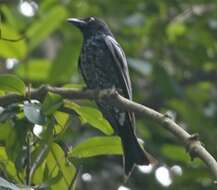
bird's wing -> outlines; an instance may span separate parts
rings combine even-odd
[[[105,39],[105,43],[111,53],[114,60],[118,68],[119,75],[121,78],[121,82],[125,83],[122,86],[122,87],[124,91],[124,96],[129,99],[132,100],[132,90],[130,78],[128,69],[126,57],[122,49],[116,40],[111,36],[107,35],[104,39]],[[133,126],[135,125],[135,117],[133,113],[132,112],[128,112],[128,116]]]
[[[130,79],[129,74],[126,57],[121,47],[120,46],[112,36],[107,35],[104,37],[105,43],[111,53],[114,60],[118,68],[119,75],[123,81],[124,83],[124,88],[126,85],[126,89],[124,89],[127,93],[127,98],[132,99],[132,92],[131,83]]]

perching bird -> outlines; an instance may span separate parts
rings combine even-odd
[[[107,25],[102,21],[94,17],[90,17],[83,19],[69,18],[68,21],[80,29],[83,35],[83,44],[79,60],[79,67],[86,84],[89,89],[106,89],[113,88],[118,89],[121,95],[131,100],[132,100],[132,94],[131,83],[128,71],[127,61],[124,53],[122,49],[115,39]],[[121,139],[124,155],[124,162],[125,174],[128,176],[134,168],[135,164],[140,165],[147,165],[155,161],[153,157],[142,148],[138,142],[134,129],[135,122],[133,113],[122,110],[102,100],[96,102],[103,115],[109,122]]]

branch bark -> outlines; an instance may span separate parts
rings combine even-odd
[[[159,124],[159,126],[163,127],[175,136],[183,145],[188,151],[192,159],[196,157],[200,158],[207,166],[217,182],[217,163],[214,157],[204,148],[199,140],[197,135],[191,135],[171,119],[171,118],[164,114],[162,114],[150,108],[145,106],[129,100],[121,96],[117,91],[109,89],[101,90],[102,91],[96,90],[87,90],[71,89],[54,87],[46,86],[39,87],[41,88],[31,90],[31,99],[43,100],[47,93],[50,92],[61,95],[64,99],[84,99],[95,100],[106,99],[110,103],[122,109],[130,111],[143,116],[150,119]],[[6,106],[13,103],[19,103],[30,98],[26,96],[22,96],[15,94],[8,94],[0,97],[0,106]]]

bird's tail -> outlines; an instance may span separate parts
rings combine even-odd
[[[134,132],[132,128],[127,128],[130,126],[125,126],[126,127],[125,129],[120,131],[120,135],[122,143],[124,155],[124,165],[125,173],[128,177],[130,175],[135,165],[143,165],[156,164],[157,162],[151,155],[142,148],[138,141]]]

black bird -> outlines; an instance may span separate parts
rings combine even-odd
[[[132,93],[130,77],[129,76],[127,63],[125,55],[122,49],[115,39],[107,25],[102,21],[94,17],[89,17],[84,19],[70,18],[67,20],[80,29],[83,35],[83,44],[79,60],[79,67],[86,84],[89,89],[103,89],[114,88],[119,90],[122,96],[132,100]],[[120,110],[116,107],[109,104],[105,101],[96,101],[99,108],[121,139],[124,153],[124,160],[125,174],[129,176],[135,165],[147,165],[154,162],[154,158],[139,145],[134,129],[135,121],[133,113]]]

